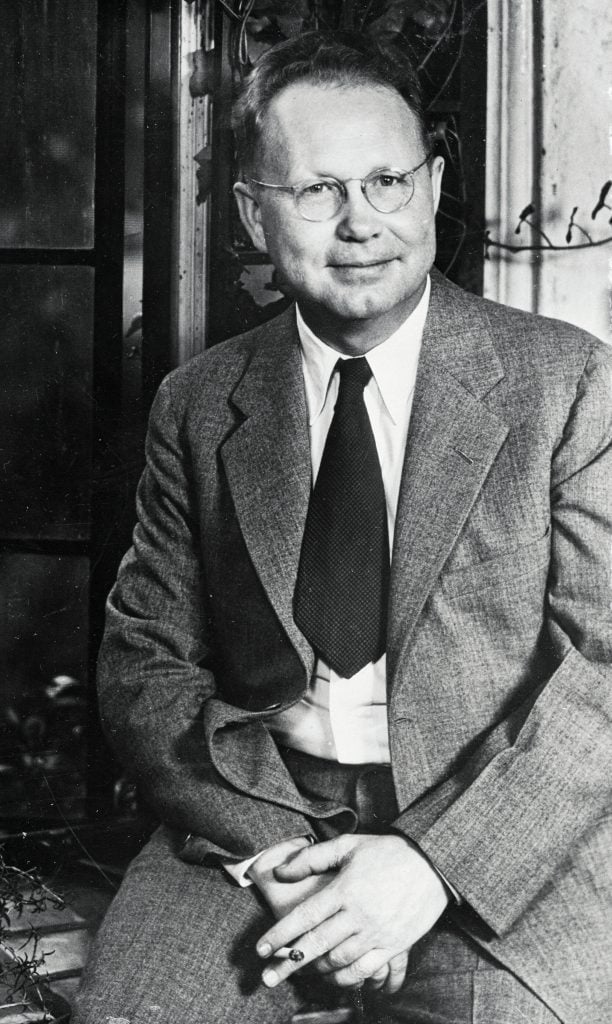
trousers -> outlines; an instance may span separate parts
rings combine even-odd
[[[262,964],[255,952],[255,941],[272,923],[271,914],[255,887],[239,888],[219,866],[188,865],[177,856],[184,837],[162,825],[132,863],[96,937],[76,1000],[72,1024],[289,1024],[298,1011],[338,1004],[338,990],[326,985],[315,973],[298,972],[278,989],[268,990],[260,981]],[[514,976],[479,947],[445,913],[435,927],[412,948],[406,981],[399,993],[389,998],[364,992],[363,1007],[353,1013],[354,1024],[557,1024],[560,1019]],[[314,796],[328,795],[353,807],[359,815],[359,831],[382,832],[396,811],[390,771],[379,766],[344,766],[288,751],[281,752],[300,789]]]

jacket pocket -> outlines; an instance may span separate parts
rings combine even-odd
[[[451,598],[465,594],[478,592],[494,587],[500,587],[510,582],[532,574],[548,564],[550,555],[550,526],[543,536],[526,544],[483,561],[441,576],[440,585],[444,593]]]

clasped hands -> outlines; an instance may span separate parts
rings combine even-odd
[[[304,846],[305,839],[288,840],[262,853],[249,872],[278,920],[257,942],[257,954],[271,961],[261,976],[267,986],[272,988],[309,963],[339,987],[356,987],[365,983],[391,994],[399,990],[405,978],[410,948],[433,926],[448,904],[448,893],[440,877],[416,846],[400,835],[346,835],[312,846]],[[298,962],[273,955],[287,945],[299,949],[303,955]]]

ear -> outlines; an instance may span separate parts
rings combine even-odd
[[[444,159],[440,156],[436,156],[432,162],[431,169],[431,178],[433,202],[434,213],[437,213],[441,195],[441,189],[444,166]]]
[[[253,243],[260,252],[267,252],[267,245],[263,228],[260,205],[245,183],[240,181],[234,184],[233,190],[237,203],[241,220]]]

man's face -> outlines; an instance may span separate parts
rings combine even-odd
[[[323,86],[301,81],[281,91],[270,106],[253,176],[268,183],[292,185],[323,176],[345,181],[349,198],[333,219],[315,223],[301,218],[290,193],[240,184],[235,187],[242,218],[257,249],[268,252],[280,276],[299,303],[305,319],[317,334],[336,347],[364,351],[388,337],[416,307],[435,254],[434,218],[438,203],[443,162],[440,158],[416,171],[414,195],[407,206],[392,214],[378,212],[367,201],[357,180],[380,168],[411,170],[426,156],[416,118],[399,95],[389,88],[371,86]]]

